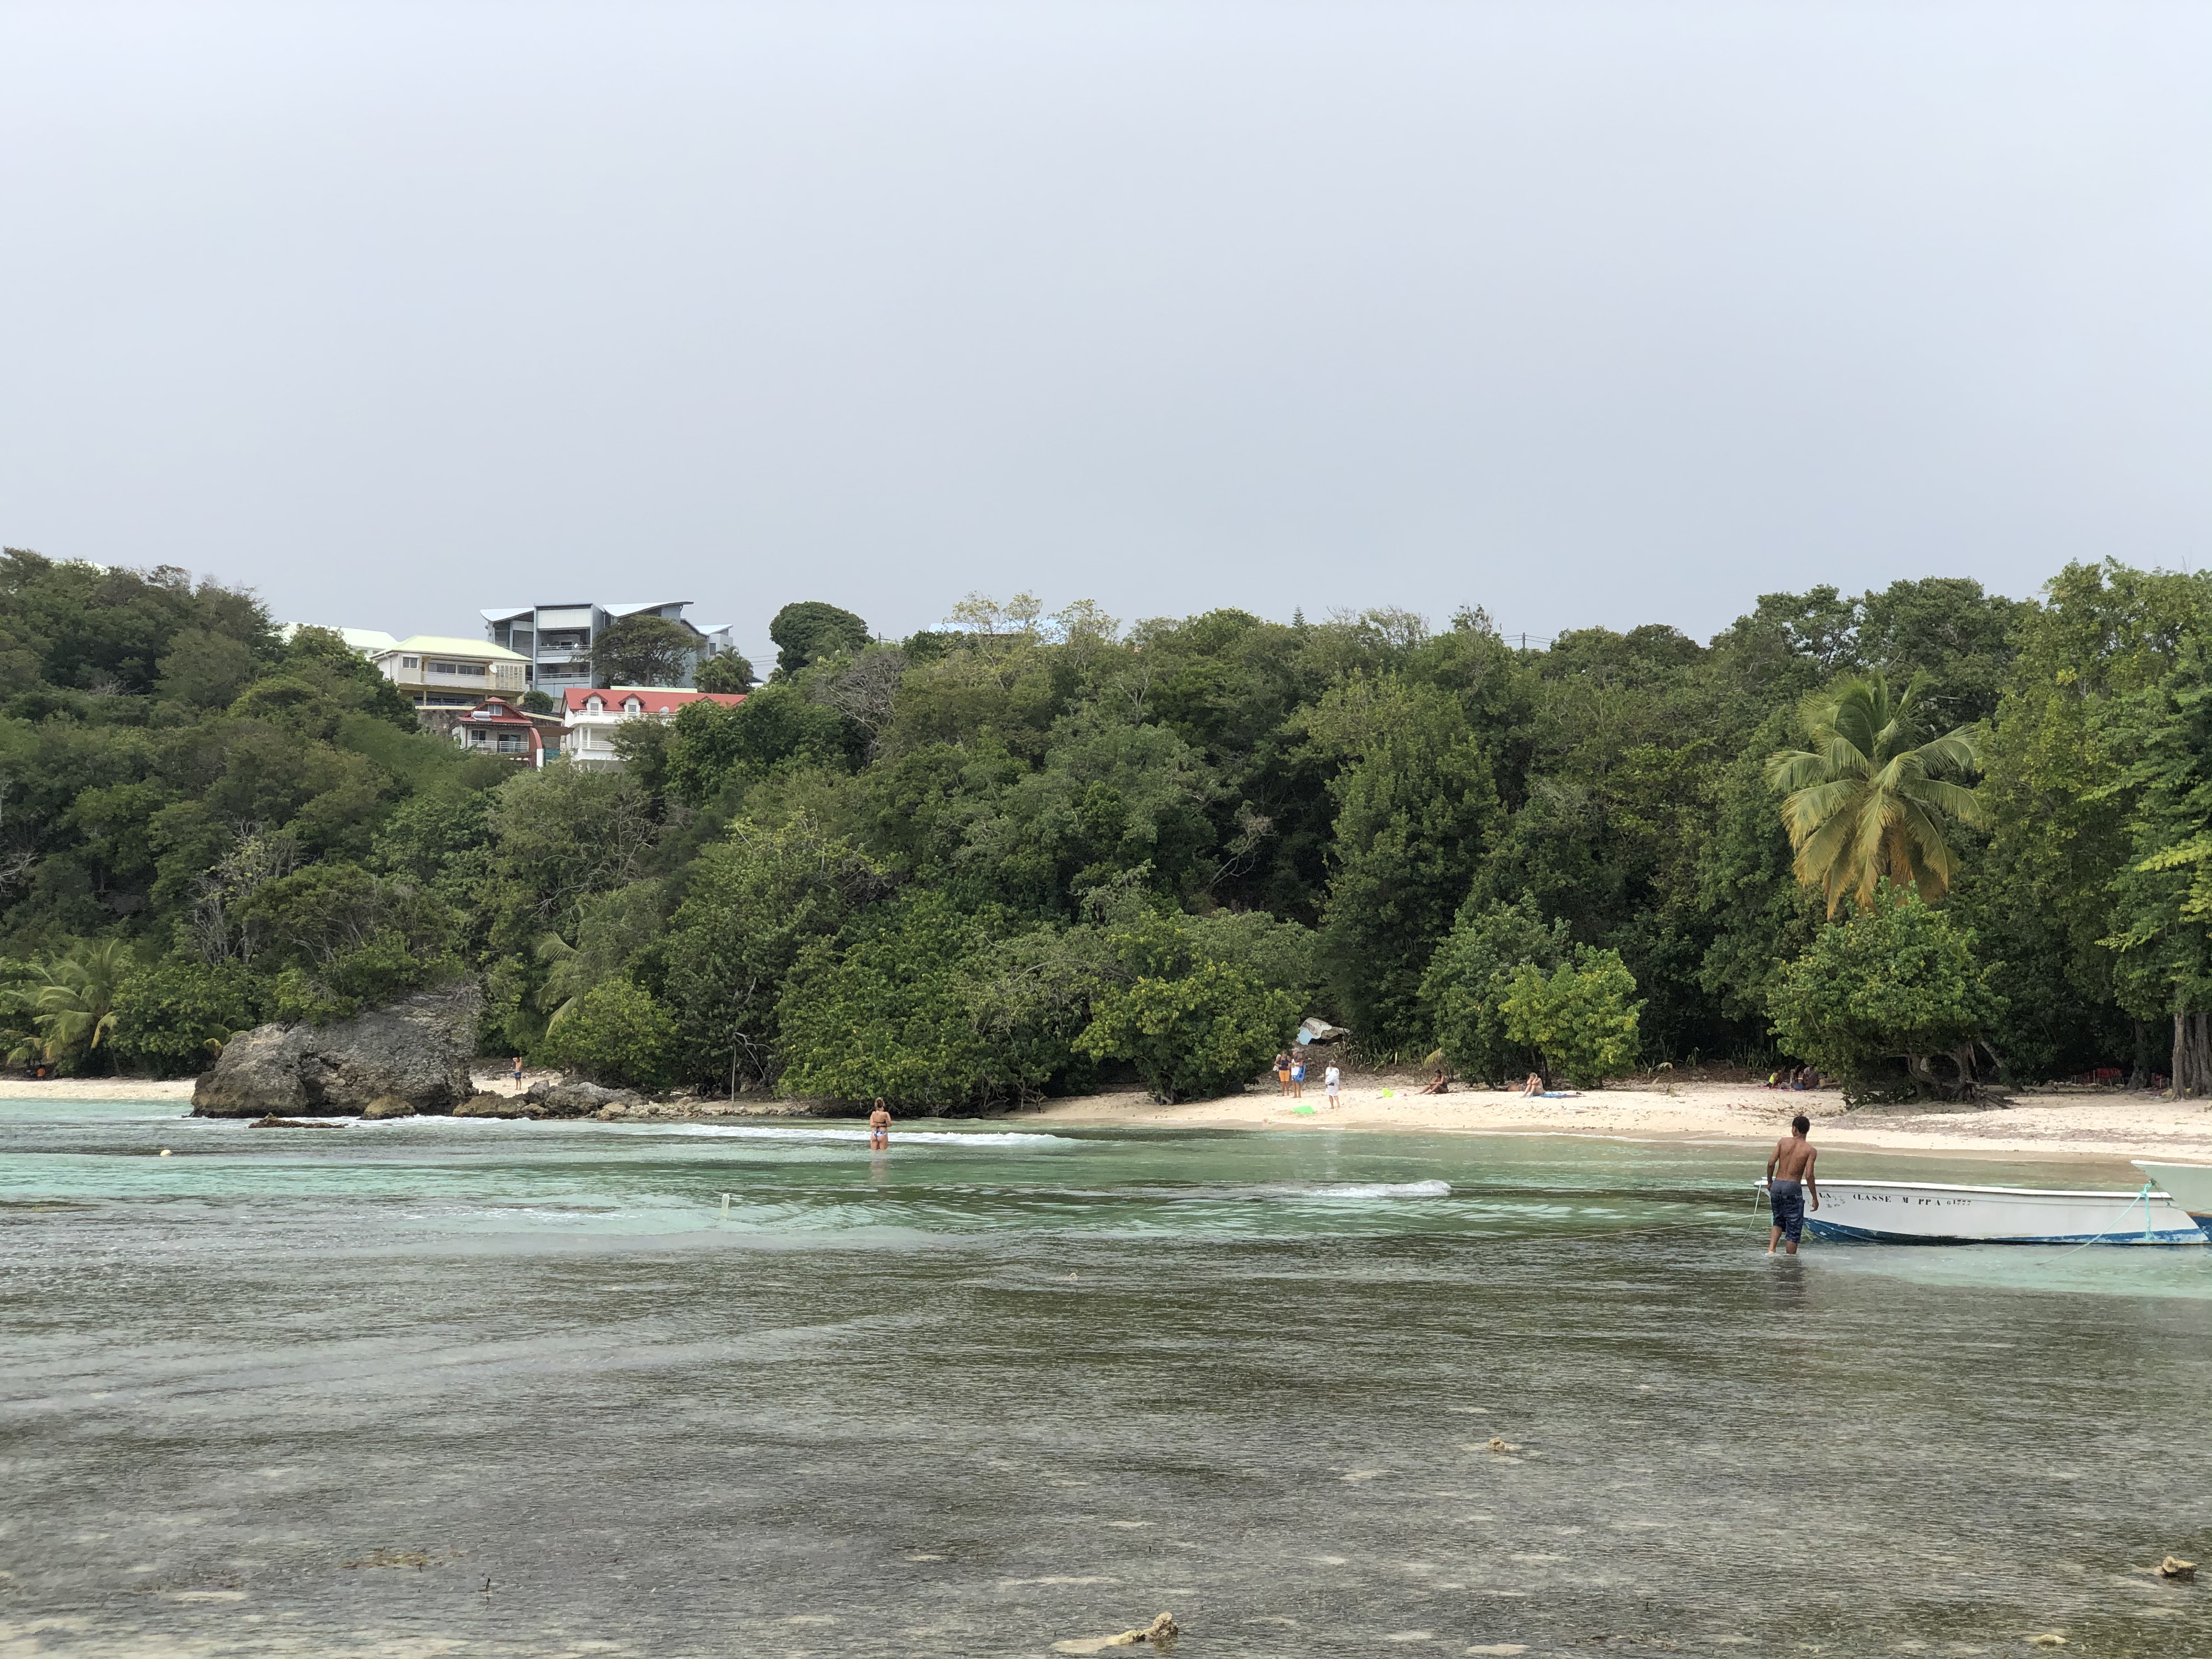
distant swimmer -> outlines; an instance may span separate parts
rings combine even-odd
[[[878,1097],[869,1119],[870,1146],[872,1151],[888,1150],[891,1118],[884,1098]]]
[[[1811,1122],[1802,1113],[1792,1119],[1792,1135],[1778,1142],[1767,1166],[1768,1190],[1772,1223],[1767,1254],[1774,1254],[1776,1244],[1786,1237],[1788,1255],[1797,1254],[1808,1196],[1813,1211],[1820,1208],[1814,1169],[1817,1153],[1808,1139]]]

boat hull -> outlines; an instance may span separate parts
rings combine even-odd
[[[2124,1192],[2029,1189],[1909,1182],[1820,1180],[1820,1209],[1806,1212],[1805,1230],[1818,1239],[1837,1242],[1932,1244],[1991,1243],[2200,1246],[2208,1243],[2204,1227],[2161,1189]]]
[[[2132,1160],[2151,1182],[2172,1196],[2175,1202],[2207,1226],[2212,1226],[2212,1164],[2172,1164],[2144,1160]]]

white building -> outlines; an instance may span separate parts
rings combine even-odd
[[[627,604],[574,603],[483,610],[487,636],[494,644],[527,659],[527,684],[556,696],[569,689],[590,689],[593,678],[592,650],[599,636],[616,623],[633,615],[653,614],[678,623],[697,636],[693,664],[707,656],[734,649],[731,624],[695,623],[683,615],[690,600]]]
[[[527,688],[528,660],[518,653],[483,641],[443,636],[416,635],[368,652],[371,661],[421,708],[471,708],[483,702],[489,694],[517,700]]]
[[[617,769],[622,763],[611,740],[617,728],[628,720],[646,718],[670,720],[684,705],[703,700],[733,708],[744,701],[744,696],[649,688],[571,688],[564,691],[562,753],[570,763],[599,769]]]

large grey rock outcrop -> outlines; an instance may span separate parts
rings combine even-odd
[[[642,1103],[642,1097],[629,1089],[612,1089],[579,1080],[533,1083],[522,1096],[532,1117],[576,1118],[593,1116],[610,1105],[632,1106]]]
[[[324,1025],[270,1024],[234,1036],[194,1088],[193,1115],[201,1116],[353,1115],[387,1098],[406,1103],[418,1112],[447,1113],[474,1092],[468,1066],[474,1051],[481,997],[473,985],[463,984],[413,994],[350,1019]]]
[[[625,1109],[643,1104],[642,1097],[630,1090],[606,1088],[583,1081],[540,1082],[519,1095],[509,1096],[491,1092],[478,1094],[453,1109],[455,1116],[540,1120],[594,1117],[611,1107]]]

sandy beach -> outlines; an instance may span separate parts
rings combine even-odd
[[[1164,1106],[1136,1090],[1060,1099],[1012,1115],[1025,1122],[1083,1127],[1247,1128],[1297,1132],[1340,1130],[1541,1134],[1763,1142],[1785,1133],[1790,1117],[1801,1110],[1814,1120],[1814,1139],[1824,1148],[2106,1160],[2149,1157],[2212,1161],[2212,1103],[2172,1100],[2146,1092],[2062,1087],[2021,1091],[2005,1104],[1970,1107],[1931,1103],[1847,1108],[1836,1090],[1780,1093],[1751,1084],[1690,1080],[1656,1086],[1619,1086],[1560,1099],[1529,1099],[1508,1091],[1461,1089],[1442,1097],[1416,1095],[1421,1077],[1354,1074],[1334,1111],[1316,1085],[1297,1103],[1255,1087],[1239,1096]],[[172,1102],[188,1110],[191,1080],[71,1079],[0,1082],[0,1102],[66,1099]],[[652,1117],[778,1116],[805,1113],[798,1103],[747,1095],[732,1107],[717,1100],[672,1102],[650,1109]],[[484,1071],[478,1088],[511,1093],[516,1086],[506,1074]]]
[[[1824,1148],[2106,1159],[2147,1156],[2212,1160],[2212,1103],[2169,1100],[2145,1092],[2063,1088],[2022,1091],[2003,1106],[1961,1107],[1936,1103],[1847,1108],[1838,1091],[1774,1092],[1757,1085],[1693,1081],[1650,1087],[1613,1087],[1560,1099],[1530,1099],[1508,1091],[1459,1089],[1442,1097],[1415,1095],[1425,1078],[1354,1075],[1334,1111],[1315,1085],[1298,1103],[1254,1089],[1242,1096],[1164,1107],[1139,1091],[1052,1101],[1024,1118],[1073,1126],[1127,1123],[1155,1127],[1262,1127],[1273,1130],[1341,1129],[1550,1134],[1765,1142],[1787,1132],[1790,1119],[1801,1110],[1814,1121],[1814,1139]]]

